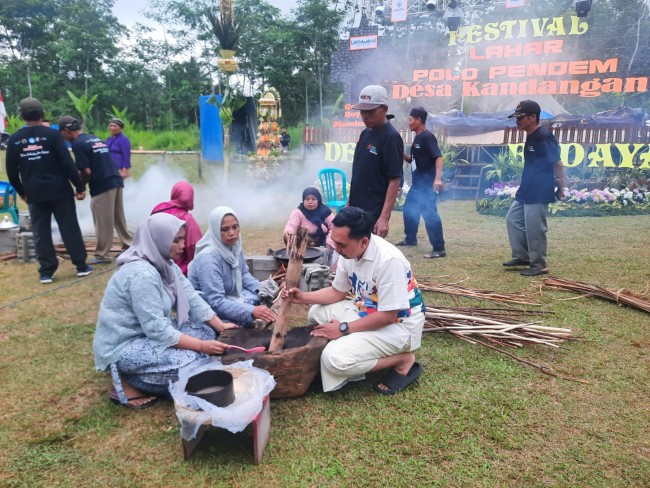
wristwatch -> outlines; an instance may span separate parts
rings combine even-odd
[[[345,335],[349,335],[350,331],[349,332],[349,327],[347,322],[341,322],[339,326],[339,329],[341,333],[345,336]]]

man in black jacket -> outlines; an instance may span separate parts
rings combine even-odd
[[[41,125],[44,114],[43,105],[36,98],[27,98],[20,101],[20,112],[27,125],[11,136],[7,142],[6,169],[9,180],[19,195],[28,205],[32,226],[36,254],[40,265],[39,270],[41,284],[45,284],[53,282],[53,276],[58,267],[58,262],[52,240],[51,217],[54,215],[68,253],[77,269],[77,276],[82,277],[91,274],[92,268],[86,264],[87,255],[76,213],[75,198],[82,201],[85,197],[85,186],[80,179],[78,172],[61,135],[58,131]],[[75,187],[74,193],[70,183]]]

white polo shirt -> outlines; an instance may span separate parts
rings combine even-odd
[[[360,318],[377,311],[391,311],[398,310],[398,322],[407,328],[411,336],[411,347],[414,349],[420,346],[425,307],[409,262],[397,248],[380,237],[373,234],[366,250],[361,258],[351,259],[339,258],[335,278],[332,285],[336,290],[347,293],[352,290],[355,296],[353,300]]]

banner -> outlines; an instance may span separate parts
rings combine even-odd
[[[407,4],[407,0],[392,0],[391,5],[391,22],[402,22],[407,20],[407,13],[408,9]]]
[[[367,35],[365,36],[360,36],[350,37],[349,41],[350,45],[349,50],[353,51],[356,50],[377,49],[378,45],[378,35]]]

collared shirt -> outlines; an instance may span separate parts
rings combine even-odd
[[[355,305],[360,318],[378,311],[398,311],[398,322],[404,325],[410,334],[412,350],[420,346],[425,307],[409,262],[399,249],[380,237],[373,234],[364,255],[358,259],[339,258],[335,278],[332,285],[336,290],[343,292],[353,291]]]
[[[402,253],[394,246],[380,237],[373,234],[364,255],[358,259],[351,259],[339,258],[335,278],[332,285],[337,291],[346,292],[352,290],[355,296],[354,300],[361,317],[376,311],[390,311],[399,310],[398,317],[407,317],[416,313],[422,313],[425,308],[409,263]]]
[[[131,167],[130,155],[131,151],[131,145],[129,140],[121,131],[118,135],[109,137],[106,142],[110,152],[111,157],[117,169],[127,169]]]
[[[554,135],[545,127],[538,127],[533,133],[527,136],[524,148],[524,167],[520,186],[515,196],[516,200],[524,204],[541,204],[555,202],[554,171],[555,164],[560,158],[559,145]]]

